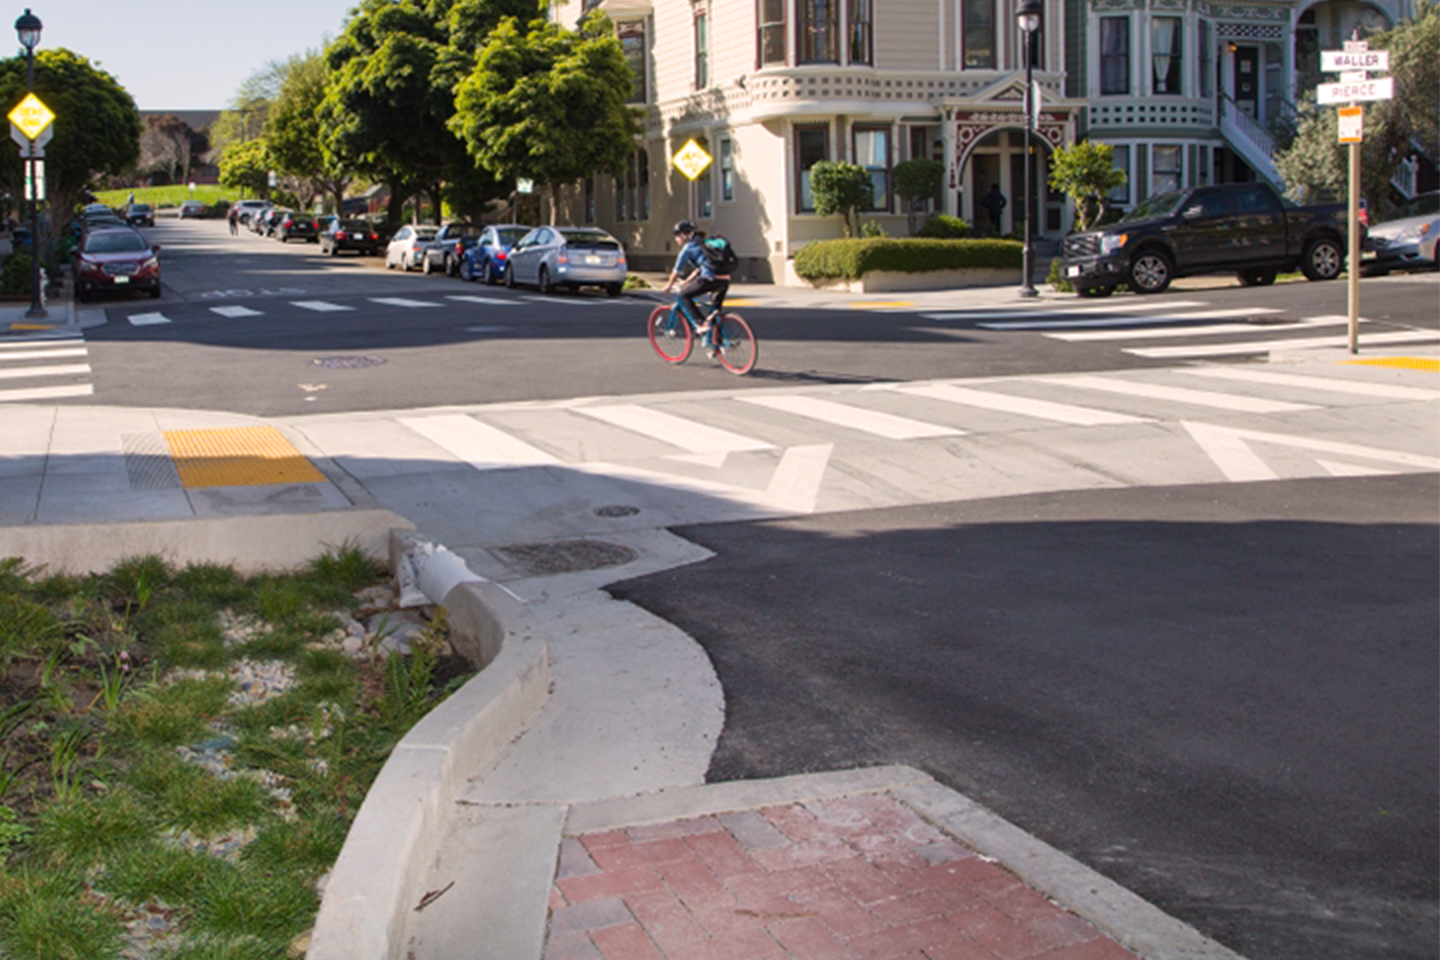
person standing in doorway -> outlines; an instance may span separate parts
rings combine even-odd
[[[988,191],[983,197],[981,202],[987,213],[990,225],[991,232],[996,235],[1001,234],[1001,216],[1008,202],[1000,190],[998,183],[992,183]]]

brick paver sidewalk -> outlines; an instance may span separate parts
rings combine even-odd
[[[565,838],[552,898],[546,960],[787,960],[1024,960],[1134,960],[1135,955],[1028,887],[1003,868],[955,842],[888,796],[864,795],[820,802],[786,805]]]

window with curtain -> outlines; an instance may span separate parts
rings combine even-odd
[[[1153,17],[1151,23],[1152,92],[1158,94],[1177,95],[1181,93],[1182,45],[1181,32],[1181,19],[1177,17]]]
[[[994,69],[996,65],[995,50],[995,0],[964,0],[962,33],[963,65],[965,69]]]
[[[1126,174],[1126,182],[1109,193],[1108,198],[1111,203],[1118,204],[1128,204],[1130,200],[1130,192],[1132,179],[1131,172],[1131,148],[1127,145],[1113,145],[1112,150],[1112,167],[1122,171]]]
[[[799,61],[803,63],[838,62],[837,45],[837,9],[839,0],[797,0],[799,13]]]
[[[855,127],[853,133],[854,163],[868,171],[872,185],[872,203],[866,210],[885,211],[890,210],[890,183],[891,177],[890,154],[890,129],[883,127]]]
[[[829,131],[827,126],[797,127],[795,133],[796,138],[797,204],[798,212],[814,212],[814,204],[810,181],[810,169],[818,162],[828,159],[828,139]]]
[[[720,195],[721,201],[732,201],[734,197],[734,170],[733,141],[728,138],[722,138],[719,143]]]
[[[704,2],[695,5],[693,12],[694,56],[694,85],[696,89],[704,89],[709,86],[708,63],[708,9]]]
[[[1126,17],[1102,17],[1100,23],[1101,80],[1101,95],[1124,95],[1130,93],[1130,19]]]
[[[849,63],[856,64],[869,65],[873,63],[873,0],[850,0],[848,29],[849,45]]]
[[[647,73],[647,48],[644,22],[630,21],[617,24],[617,36],[627,63],[634,73],[634,85],[628,103],[640,104],[647,102],[648,96]]]
[[[758,0],[759,5],[757,49],[759,66],[776,64],[783,65],[786,61],[786,10],[787,0]]]
[[[1179,145],[1152,146],[1151,167],[1151,196],[1181,189],[1182,149]]]

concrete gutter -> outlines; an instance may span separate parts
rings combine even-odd
[[[441,602],[450,620],[452,646],[483,670],[426,716],[399,742],[366,795],[328,882],[306,956],[308,960],[385,960],[402,955],[410,917],[425,893],[420,888],[458,807],[453,801],[463,792],[465,780],[511,742],[548,697],[551,682],[548,649],[532,616],[523,603],[501,586],[471,576],[449,586]],[[392,557],[403,553],[410,538],[402,534],[392,540]],[[439,583],[453,581],[456,572],[450,568]]]

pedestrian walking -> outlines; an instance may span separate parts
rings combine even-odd
[[[238,234],[238,205],[231,204],[228,211],[227,217],[230,234],[233,236]]]
[[[998,183],[992,183],[989,190],[983,197],[981,202],[987,213],[991,227],[992,232],[998,235],[1001,231],[1001,218],[1003,211],[1008,204],[1007,200],[1000,190]]]

